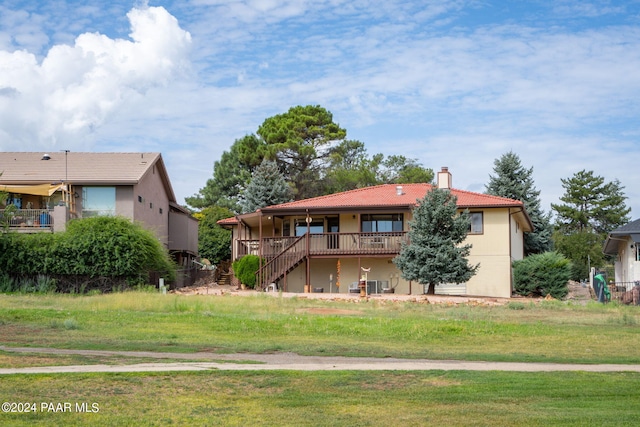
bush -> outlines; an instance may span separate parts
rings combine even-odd
[[[74,260],[75,274],[85,274],[94,276],[117,276],[129,278],[135,278],[140,275],[146,275],[152,271],[162,272],[170,280],[175,279],[175,269],[166,250],[152,232],[124,218],[112,217],[96,217],[71,221],[68,225],[65,235],[71,250],[78,257]]]
[[[542,296],[551,295],[553,298],[560,299],[564,298],[568,292],[568,281],[571,276],[571,262],[562,255],[556,252],[548,252],[540,254],[532,255],[524,259],[513,262],[515,292],[521,295],[530,296]]]
[[[148,282],[150,272],[157,272],[169,281],[175,280],[175,266],[166,250],[152,232],[125,218],[115,217],[95,217],[70,221],[64,233],[46,233],[28,234],[6,233],[0,235],[0,270],[10,276],[0,278],[0,291],[24,291],[49,292],[56,288],[60,291],[81,292],[97,289],[104,291],[114,287],[128,287]]]
[[[256,273],[260,267],[260,257],[256,255],[247,255],[235,261],[234,260],[232,267],[235,275],[240,281],[244,285],[251,289],[255,288],[256,282]]]

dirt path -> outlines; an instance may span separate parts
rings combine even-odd
[[[40,348],[16,348],[0,346],[0,351],[20,353],[57,354],[70,354],[92,356],[112,356],[137,358],[182,359],[190,361],[165,363],[161,362],[124,365],[88,365],[54,366],[0,369],[0,375],[15,374],[106,372],[151,372],[174,371],[224,370],[291,370],[310,371],[333,370],[445,370],[542,372],[567,371],[608,372],[640,372],[640,365],[531,363],[440,360],[381,358],[304,356],[292,353],[264,354],[170,353],[115,351],[79,350]]]

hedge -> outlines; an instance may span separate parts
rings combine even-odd
[[[175,280],[175,267],[167,251],[152,232],[125,218],[117,217],[96,217],[69,221],[66,232],[52,234],[48,233],[25,234],[7,233],[0,235],[0,273],[16,279],[32,279],[44,275],[55,278],[59,282],[66,278],[73,283],[91,283],[100,283],[100,288],[105,288],[107,281],[119,287],[127,285],[145,284],[150,272],[159,272],[169,281]]]

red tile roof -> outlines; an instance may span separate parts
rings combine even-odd
[[[397,208],[410,209],[417,205],[418,201],[424,198],[427,192],[431,189],[433,185],[422,183],[418,184],[401,184],[402,192],[398,195],[397,184],[386,184],[368,187],[302,200],[270,206],[261,209],[263,214],[293,214],[297,212],[301,213],[307,210],[314,211],[321,210],[325,212],[350,211],[361,211],[369,209],[390,209]],[[523,208],[523,203],[516,200],[490,195],[455,189],[450,190],[457,198],[457,206],[462,209],[501,207],[510,207]],[[226,226],[237,224],[236,216],[218,221],[219,225]],[[257,213],[250,213],[239,216],[247,219]]]
[[[223,219],[217,221],[217,225],[218,224],[222,226],[227,225],[234,225],[238,223],[238,222],[236,219],[236,217],[232,217]]]
[[[351,208],[358,209],[370,207],[380,207],[411,206],[416,205],[418,200],[422,199],[433,185],[421,183],[422,184],[401,184],[402,191],[399,195],[396,184],[387,184],[362,188],[344,192],[271,206],[263,208],[263,212],[275,210],[331,208]],[[519,207],[523,205],[520,201],[485,194],[453,189],[451,191],[457,198],[457,206],[461,208],[484,207]]]

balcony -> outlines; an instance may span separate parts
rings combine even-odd
[[[398,255],[402,242],[406,240],[407,232],[379,232],[377,233],[327,233],[311,234],[307,240],[309,256],[355,256]],[[300,237],[267,237],[260,239],[236,240],[236,258],[249,254],[260,255],[268,259],[277,255],[288,249]]]
[[[53,210],[43,209],[4,209],[0,211],[0,224],[8,226],[9,231],[28,233],[43,232],[53,232],[54,222]]]

